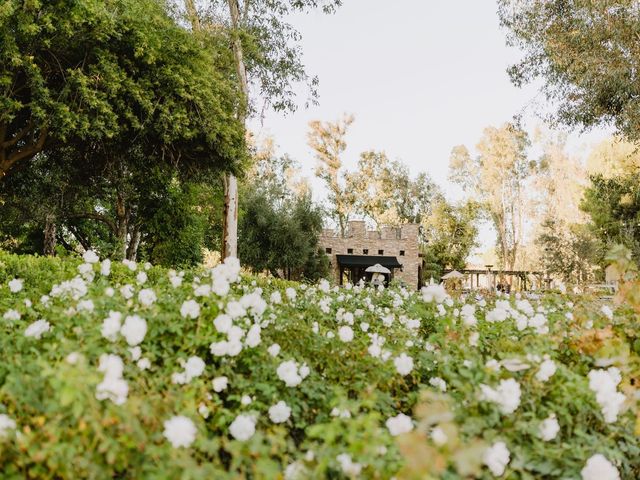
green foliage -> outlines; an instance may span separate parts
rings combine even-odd
[[[265,150],[256,153],[252,167],[242,185],[240,200],[239,239],[239,256],[243,264],[258,272],[267,271],[282,278],[315,280],[325,277],[328,273],[329,264],[324,252],[319,251],[318,240],[323,228],[324,213],[321,208],[313,203],[306,181],[297,182],[296,176],[297,170],[295,162],[287,156],[276,157],[268,144]]]
[[[182,184],[174,180],[169,187],[164,198],[156,198],[153,207],[153,211],[148,213],[149,220],[145,223],[140,257],[158,265],[178,267],[193,266],[201,262],[204,247],[211,247],[213,243],[209,237],[212,217],[215,213],[214,209],[210,206],[215,195],[220,196],[221,192],[203,184],[191,183]]]
[[[313,280],[326,276],[328,269],[328,262],[325,255],[318,250],[318,239],[323,227],[322,211],[314,205],[309,195],[297,196],[282,200],[272,197],[263,191],[259,190],[253,193],[247,192],[242,199],[242,216],[239,223],[239,256],[242,262],[257,272],[268,270],[274,275],[289,279],[302,278]]]
[[[640,174],[636,172],[630,172],[626,175],[607,178],[601,175],[591,176],[591,185],[586,189],[581,207],[590,216],[593,233],[601,244],[601,251],[605,252],[616,244],[621,244],[629,248],[636,263],[640,258]]]
[[[0,100],[0,172],[3,176],[18,162],[22,162],[54,144],[71,144],[93,151],[97,148],[105,149],[111,157],[125,156],[132,139],[157,162],[172,160],[184,165],[206,165],[210,167],[237,168],[243,157],[243,128],[234,115],[238,96],[230,79],[230,62],[217,53],[213,42],[199,42],[180,26],[168,15],[165,3],[160,0],[92,0],[47,2],[10,0],[0,9],[0,84],[4,88]]]
[[[478,228],[477,223],[480,213],[479,205],[473,202],[468,202],[460,206],[455,206],[448,203],[444,197],[439,197],[431,208],[431,215],[423,220],[423,236],[425,243],[422,248],[426,267],[423,270],[423,277],[425,281],[432,277],[437,280],[442,274],[444,269],[464,269],[468,258],[471,252],[477,245]]]
[[[549,219],[542,223],[541,233],[536,240],[536,244],[541,248],[541,266],[545,272],[570,284],[584,284],[594,277],[593,267],[601,258],[596,240],[587,225],[576,224],[568,225],[563,222]]]
[[[76,153],[67,147],[39,155],[31,161],[29,167],[16,172],[0,183],[0,194],[5,206],[0,212],[5,249],[18,252],[43,253],[43,233],[49,220],[55,225],[55,243],[68,251],[96,250],[113,258],[148,259],[163,265],[193,265],[201,260],[203,248],[212,246],[212,236],[209,230],[221,208],[215,202],[222,195],[219,183],[209,175],[191,175],[182,179],[176,176],[172,168],[156,164],[146,164],[146,158],[133,149],[126,163],[110,162],[103,165],[99,176],[87,175],[86,169],[76,161]]]
[[[607,0],[499,0],[500,23],[508,29],[508,42],[524,51],[524,58],[509,71],[516,86],[542,79],[547,97],[558,105],[557,119],[570,125],[590,126],[613,123],[619,132],[632,140],[640,139],[638,99],[640,94],[640,86],[634,73],[640,68],[640,49],[637,38],[640,21],[636,0],[611,1]]]

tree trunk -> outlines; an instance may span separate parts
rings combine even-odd
[[[91,247],[88,241],[87,240],[79,230],[76,226],[70,225],[66,226],[68,227],[69,231],[73,234],[77,241],[78,241],[85,251],[91,249]]]
[[[238,195],[237,178],[232,174],[226,174],[224,180],[224,192],[225,196],[223,224],[223,241],[222,258],[233,257],[237,257],[237,233],[238,219],[237,215],[238,209]]]
[[[130,238],[129,244],[126,251],[126,258],[132,261],[136,261],[138,248],[140,243],[141,238],[141,234],[140,230],[139,225],[135,225],[131,233]]]
[[[238,201],[237,178],[231,173],[226,175],[224,183],[225,189],[225,202],[223,226],[223,235],[222,258],[237,257],[237,223]],[[232,46],[233,50],[237,75],[244,101],[242,106],[237,113],[238,119],[245,124],[248,105],[248,98],[249,96],[247,74],[243,56],[243,51],[241,41],[237,33],[240,27],[240,16],[238,0],[228,0],[229,11],[233,30],[233,42]]]
[[[55,255],[56,239],[56,230],[55,215],[51,213],[48,213],[45,218],[44,237],[43,254],[47,256],[51,256]]]
[[[188,18],[192,26],[192,30],[195,32],[200,30],[200,23],[199,18],[197,13],[197,9],[195,4],[195,0],[185,0],[185,7],[187,12]]]
[[[124,197],[120,192],[118,192],[116,202],[116,223],[117,227],[116,232],[117,243],[116,252],[117,258],[123,259],[127,257],[127,244],[128,222],[128,214]]]

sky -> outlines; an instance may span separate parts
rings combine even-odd
[[[344,157],[346,168],[353,168],[361,152],[372,149],[385,151],[390,158],[400,160],[407,165],[412,173],[427,172],[453,200],[461,198],[462,192],[447,180],[449,154],[454,146],[462,144],[472,148],[480,138],[484,127],[501,124],[521,113],[529,130],[543,124],[539,114],[549,109],[537,85],[518,89],[510,83],[506,70],[522,56],[519,50],[506,46],[505,32],[499,27],[496,0],[344,0],[344,4],[334,16],[316,12],[292,17],[291,21],[303,36],[301,44],[308,73],[320,77],[319,105],[304,109],[304,95],[300,99],[300,108],[292,114],[267,113],[261,122],[255,121],[251,127],[260,136],[272,136],[280,153],[287,153],[297,161],[305,175],[311,178],[315,197],[320,200],[324,194],[321,184],[313,176],[315,161],[305,139],[311,120],[334,121],[347,112],[356,118],[347,137],[348,148]],[[570,145],[577,152],[582,152],[609,133],[603,130],[597,130],[585,135],[571,134]],[[492,231],[484,226],[481,236],[484,247],[492,243]]]

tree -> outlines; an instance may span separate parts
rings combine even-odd
[[[567,224],[585,223],[586,219],[584,214],[580,209],[580,203],[586,186],[589,180],[583,164],[578,158],[567,151],[565,134],[547,133],[537,139],[537,147],[542,150],[542,155],[537,165],[537,171],[532,185],[537,196],[536,203],[538,208],[534,217],[548,219]]]
[[[550,217],[541,226],[536,242],[540,250],[540,261],[543,271],[548,275],[552,275],[569,284],[584,284],[593,279],[594,275],[594,267],[599,254],[597,245],[587,225],[581,224],[567,224]]]
[[[271,149],[260,151],[253,168],[248,172],[247,181],[243,188],[240,209],[241,214],[239,224],[241,235],[239,246],[240,259],[244,264],[256,271],[268,271],[280,278],[317,280],[328,273],[328,261],[324,252],[320,251],[318,243],[323,227],[323,211],[312,203],[310,192],[297,192],[290,173],[296,167],[289,157],[273,157]]]
[[[168,15],[164,3],[159,0],[63,0],[56,2],[28,2],[8,0],[0,12],[0,83],[2,90],[0,101],[0,178],[49,147],[68,145],[111,148],[126,145],[133,140],[150,158],[188,165],[203,163],[229,170],[236,169],[243,159],[244,138],[240,123],[233,117],[237,96],[224,68],[214,62],[213,44],[204,47],[196,41]]]
[[[480,211],[478,203],[468,202],[459,206],[450,205],[443,196],[439,195],[433,203],[430,215],[424,218],[422,223],[424,244],[422,249],[425,261],[425,267],[423,274],[425,280],[430,277],[440,278],[444,269],[464,269],[468,258],[472,250],[478,246],[477,240],[478,232],[477,223]]]
[[[353,122],[353,117],[345,115],[342,119],[335,122],[327,122],[313,121],[309,123],[310,130],[307,137],[309,146],[314,150],[317,162],[316,175],[325,182],[328,190],[328,200],[330,205],[329,216],[336,221],[342,235],[345,234],[348,222],[355,209],[355,196],[347,184],[345,177],[345,173],[341,170],[343,165],[341,156],[347,147],[345,137],[349,127]]]
[[[604,253],[615,245],[620,244],[628,248],[636,262],[640,260],[640,171],[635,171],[623,176],[607,178],[601,175],[595,175],[591,177],[591,185],[586,189],[581,208],[590,216],[592,232],[600,242],[601,266],[604,262]]]
[[[401,161],[391,161],[385,152],[367,151],[360,154],[356,170],[350,172],[343,168],[342,155],[348,146],[345,139],[349,127],[354,121],[352,116],[345,115],[342,119],[335,122],[314,121],[309,123],[308,144],[314,151],[317,162],[316,175],[325,182],[328,190],[329,210],[330,217],[336,222],[341,234],[345,234],[348,222],[352,217],[357,216],[373,222],[377,228],[384,224],[398,226],[407,223],[421,223],[424,218],[429,215],[432,201],[440,190],[427,174],[421,172],[415,179],[411,177],[408,168]]]
[[[420,173],[416,178],[412,180],[407,166],[399,161],[390,161],[384,152],[369,151],[361,153],[356,171],[345,174],[346,188],[355,198],[354,211],[360,215],[373,221],[377,228],[384,224],[398,226],[405,223],[419,223],[431,214],[431,205],[435,197],[440,194],[439,189],[426,173]]]
[[[82,161],[77,159],[77,150],[66,147],[37,155],[28,166],[13,173],[0,184],[0,198],[4,199],[4,207],[0,213],[0,222],[7,247],[13,250],[53,254],[57,244],[70,251],[94,249],[106,256],[135,260],[139,255],[160,264],[192,264],[201,258],[201,251],[211,236],[207,228],[213,213],[210,199],[204,202],[201,191],[214,198],[214,188],[206,174],[179,177],[174,167],[150,164],[139,151],[132,149],[126,163],[116,162],[97,155],[93,159],[92,168],[99,168],[100,174],[88,175]]]
[[[640,153],[639,146],[625,141],[619,137],[613,136],[604,140],[594,147],[589,154],[587,161],[587,169],[590,175],[602,174],[606,178],[622,175],[640,169]]]
[[[636,0],[622,0],[613,2],[609,0],[498,0],[501,24],[508,29],[508,43],[524,51],[524,59],[509,70],[512,82],[519,86],[540,79],[544,81],[543,91],[558,107],[556,119],[567,124],[589,127],[601,124],[614,124],[620,134],[633,141],[640,139],[640,83],[636,74],[640,69],[640,43],[637,38],[638,6]]]
[[[497,233],[498,256],[503,268],[510,270],[514,268],[519,250],[524,240],[525,219],[527,211],[530,206],[530,198],[527,188],[527,183],[535,169],[527,158],[526,150],[529,145],[528,135],[517,125],[507,123],[500,127],[488,127],[484,130],[482,138],[477,146],[478,156],[472,157],[466,147],[458,146],[453,149],[450,160],[451,179],[462,186],[464,190],[472,196],[490,216]]]
[[[588,180],[585,170],[580,160],[566,152],[566,134],[547,134],[542,136],[539,143],[543,153],[538,166],[538,174],[534,182],[537,192],[537,207],[532,226],[534,242],[530,247],[532,251],[530,257],[537,259],[537,267],[569,284],[582,284],[592,279],[596,257],[595,239],[586,225],[587,217],[579,208]]]
[[[235,63],[236,77],[243,100],[237,111],[237,118],[244,123],[249,116],[257,111],[250,90],[252,86],[257,86],[260,98],[264,101],[264,106],[271,105],[276,111],[296,109],[295,96],[292,87],[292,83],[310,81],[301,60],[300,35],[285,19],[292,13],[320,7],[326,13],[332,12],[341,4],[340,0],[211,0],[207,11],[199,13],[193,0],[187,0],[185,4],[187,15],[195,31],[202,25],[212,26],[221,24],[227,26],[230,35],[229,42]],[[225,203],[223,245],[223,257],[237,256],[237,216],[238,204],[237,179],[231,172],[224,177]],[[316,95],[317,78],[309,82],[313,99]]]

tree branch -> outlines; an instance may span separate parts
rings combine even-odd
[[[115,222],[101,214],[97,213],[80,213],[76,214],[71,214],[66,216],[67,219],[91,219],[99,221],[106,224],[110,229],[114,235],[117,235],[117,227]]]
[[[21,160],[31,158],[41,151],[44,147],[45,142],[48,134],[48,128],[44,127],[40,131],[38,138],[35,142],[30,145],[20,149],[6,157],[6,151],[4,147],[0,150],[5,150],[2,155],[3,159],[0,163],[0,178],[4,177],[12,166],[17,162]]]
[[[75,226],[69,225],[68,228],[69,230],[74,236],[85,250],[90,250],[91,248],[89,243],[86,239],[79,231]]]
[[[14,146],[32,130],[34,125],[32,120],[30,119],[27,125],[17,133],[14,137],[9,140],[3,140],[6,136],[6,124],[4,124],[5,132],[1,132],[0,128],[0,141],[3,143],[0,143],[0,148],[5,149]]]

